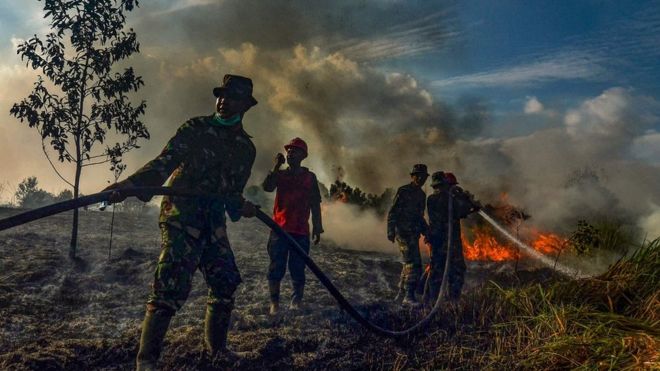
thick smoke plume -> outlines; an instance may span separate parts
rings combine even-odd
[[[251,76],[259,103],[245,117],[246,129],[253,137],[259,151],[250,184],[259,184],[272,164],[272,158],[295,135],[307,140],[311,154],[304,164],[312,169],[326,185],[334,181],[340,168],[344,181],[374,194],[407,183],[410,169],[414,163],[426,163],[430,170],[454,171],[462,185],[486,203],[506,192],[510,201],[532,215],[532,223],[548,230],[568,230],[577,219],[601,216],[621,218],[639,226],[651,236],[660,235],[660,161],[657,156],[659,102],[624,88],[614,87],[581,102],[573,102],[566,111],[558,111],[536,98],[533,107],[519,109],[526,120],[544,121],[543,128],[526,135],[502,133],[493,128],[487,103],[471,97],[454,104],[440,101],[426,87],[425,82],[408,71],[387,72],[372,62],[387,55],[410,55],[423,51],[422,41],[431,38],[438,45],[448,44],[457,33],[451,12],[429,11],[420,1],[406,7],[396,3],[341,1],[342,6],[291,2],[276,7],[270,2],[246,1],[196,2],[198,6],[162,7],[156,11],[143,8],[134,26],[142,43],[142,54],[130,62],[147,83],[140,96],[148,100],[147,119],[153,138],[127,157],[128,174],[155,156],[183,121],[190,117],[210,113],[214,107],[211,91],[227,72]],[[348,232],[337,233],[357,219],[367,224],[359,230],[384,241],[384,224],[370,215],[354,215],[353,211],[328,208],[327,236],[340,241]],[[99,190],[110,175],[97,168],[84,185],[86,194]],[[29,81],[12,96],[1,96],[0,109],[29,90]],[[48,164],[39,168],[39,173],[49,173]],[[8,142],[14,154],[21,150]],[[365,245],[378,246],[378,242],[366,241]],[[416,50],[405,45],[422,45]],[[512,122],[507,127],[525,124]]]

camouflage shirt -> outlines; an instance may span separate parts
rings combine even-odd
[[[180,197],[164,197],[161,205],[160,222],[204,228],[209,225],[216,227],[225,225],[225,210],[234,222],[240,218],[240,209],[243,202],[242,193],[251,171],[255,158],[256,150],[249,136],[240,125],[228,127],[222,126],[215,122],[215,115],[192,118],[180,127],[159,155],[128,178],[137,186],[160,186],[169,178],[166,186],[183,189],[224,195],[223,199],[211,199]]]
[[[393,204],[388,214],[387,223],[388,221],[388,234],[392,234],[396,231],[397,234],[415,235],[426,233],[427,225],[424,219],[424,215],[426,196],[422,189],[411,184],[407,184],[399,188],[394,198]]]

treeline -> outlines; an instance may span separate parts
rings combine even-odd
[[[23,208],[37,208],[57,202],[69,200],[73,198],[73,194],[71,190],[67,189],[63,190],[57,194],[51,193],[39,187],[37,178],[33,176],[25,179],[19,184],[15,193],[16,206]]]
[[[362,210],[371,210],[382,216],[386,214],[391,204],[395,192],[390,188],[386,188],[384,192],[380,195],[363,192],[358,186],[354,188],[342,181],[336,180],[330,187],[327,196],[330,201],[335,201],[342,202],[358,206]]]
[[[37,177],[33,176],[27,178],[20,182],[14,194],[13,201],[3,205],[7,206],[32,209],[49,205],[55,203],[68,200],[73,199],[73,192],[68,189],[63,190],[56,194],[52,193],[40,188]],[[136,214],[143,214],[148,213],[153,214],[157,214],[159,210],[158,206],[152,203],[146,203],[141,201],[134,197],[130,197],[120,203],[114,205],[115,211]],[[7,189],[6,184],[0,184],[0,193]]]

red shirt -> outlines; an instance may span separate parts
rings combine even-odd
[[[270,187],[266,187],[267,183],[273,184],[273,180],[277,190],[274,204],[273,217],[274,221],[287,232],[299,235],[309,235],[310,233],[308,220],[310,216],[312,202],[321,203],[321,197],[317,182],[316,176],[306,168],[303,167],[299,173],[295,174],[289,169],[281,170],[276,173],[270,173],[264,184],[265,188],[268,192]]]

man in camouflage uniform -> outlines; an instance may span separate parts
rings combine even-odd
[[[423,300],[426,305],[433,305],[437,297],[442,281],[447,255],[447,245],[449,222],[448,206],[450,195],[452,200],[452,215],[451,219],[452,239],[450,250],[450,268],[448,274],[449,295],[450,299],[455,300],[459,298],[464,281],[466,267],[463,255],[461,236],[460,219],[467,217],[470,213],[478,211],[480,207],[471,194],[459,187],[455,176],[451,173],[435,172],[432,176],[431,185],[435,192],[429,196],[427,202],[427,208],[429,219],[429,232],[428,241],[431,246],[430,269],[424,293]]]
[[[241,196],[250,174],[256,152],[250,136],[243,129],[242,121],[244,113],[258,102],[252,96],[252,80],[241,76],[225,75],[222,86],[212,90],[216,98],[216,112],[211,115],[192,118],[180,127],[159,155],[125,180],[106,188],[115,190],[110,202],[119,202],[125,198],[121,193],[121,188],[140,186],[160,186],[169,178],[165,186],[220,195],[220,198],[163,197],[159,222],[162,238],[162,246],[145,315],[137,360],[137,370],[153,369],[159,356],[163,340],[172,317],[183,305],[191,289],[192,277],[197,269],[201,270],[209,288],[205,321],[205,345],[212,354],[236,355],[226,350],[227,333],[234,302],[234,293],[241,280],[227,236],[225,212],[234,221],[255,215],[255,206]]]
[[[399,291],[396,300],[403,298],[403,304],[415,306],[420,305],[415,296],[417,284],[421,274],[421,258],[419,248],[419,242],[420,234],[426,236],[428,227],[424,217],[426,196],[422,188],[428,177],[427,167],[423,164],[415,164],[410,174],[412,182],[399,188],[394,198],[393,204],[388,214],[387,223],[387,237],[392,242],[397,242],[401,252],[403,265],[399,285]]]

